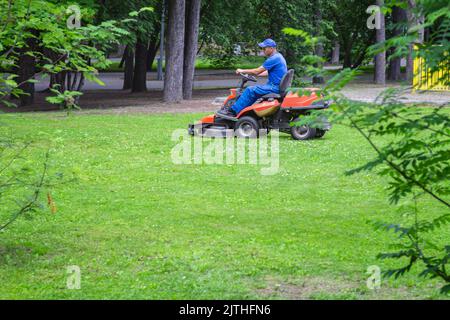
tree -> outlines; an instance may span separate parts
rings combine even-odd
[[[402,8],[398,6],[394,6],[392,10],[392,19],[393,37],[398,37],[404,34],[404,27],[403,23],[406,22],[406,11]],[[397,81],[397,80],[401,80],[401,56],[394,56],[388,60],[390,60],[389,65],[389,79]]]
[[[21,107],[33,104],[34,100],[35,88],[34,82],[28,81],[28,80],[33,78],[36,72],[36,58],[31,52],[37,51],[38,45],[37,36],[39,36],[39,31],[35,29],[30,31],[30,37],[26,38],[23,48],[19,51],[18,68],[18,82],[22,84],[18,87],[25,93],[20,96],[20,105]]]
[[[349,175],[375,169],[380,176],[387,177],[389,201],[397,207],[400,222],[387,222],[377,221],[373,223],[376,229],[395,233],[396,242],[390,248],[396,251],[377,255],[381,259],[397,259],[403,266],[383,271],[384,276],[397,278],[411,271],[414,265],[419,268],[419,276],[432,279],[439,278],[443,281],[442,293],[446,294],[450,293],[450,246],[447,241],[448,229],[450,222],[450,186],[448,182],[450,178],[450,130],[448,125],[450,118],[447,108],[448,102],[438,106],[421,107],[426,103],[414,105],[404,103],[401,98],[404,89],[388,88],[378,97],[376,103],[357,102],[345,98],[339,91],[358,74],[358,70],[345,69],[330,80],[322,91],[325,99],[330,99],[335,102],[330,110],[324,114],[316,112],[310,117],[304,117],[297,125],[317,123],[318,117],[328,116],[332,120],[355,130],[364,138],[375,153],[375,157],[363,166],[347,171]],[[424,25],[430,28],[428,41],[419,46],[415,54],[424,59],[426,67],[432,72],[450,64],[450,43],[447,36],[450,25],[450,11],[447,0],[419,0],[424,19]],[[395,48],[395,54],[404,54],[417,39],[417,28],[406,37],[402,35],[388,39],[371,47],[368,54],[373,55],[383,52],[390,48]],[[421,211],[430,205],[430,201],[435,203],[436,212],[422,216]],[[314,43],[301,32],[297,32],[306,42]],[[444,84],[450,86],[450,77],[445,73]]]
[[[335,65],[339,64],[340,60],[340,44],[338,40],[335,40],[332,52],[331,62],[334,66]]]
[[[155,14],[152,25],[152,29],[151,34],[149,38],[148,52],[147,61],[147,71],[152,71],[152,67],[157,53],[160,48],[161,21],[162,11],[167,9],[164,5],[164,1],[159,0],[154,6],[155,8]]]
[[[152,71],[153,61],[154,63],[155,58],[160,46],[160,35],[159,37],[160,29],[160,24],[157,29],[156,28],[150,37],[148,48],[147,59],[147,71]]]
[[[129,14],[133,17],[137,17],[136,21],[133,26],[133,29],[136,37],[135,46],[135,52],[132,88],[132,92],[145,92],[147,89],[147,72],[149,65],[149,40],[158,39],[158,16],[154,11],[153,7],[145,7],[143,6],[155,4],[153,1],[143,0],[137,0],[133,3],[136,10]],[[156,46],[153,42],[150,46]]]
[[[201,43],[208,44],[203,53],[219,67],[235,67],[234,51],[235,45],[240,45],[243,54],[254,53],[259,51],[257,44],[266,38],[271,37],[277,42],[279,51],[284,55],[289,66],[294,67],[308,50],[303,44],[294,41],[281,31],[287,27],[297,27],[309,32],[313,32],[313,11],[312,0],[292,0],[287,2],[283,0],[229,0],[227,1],[204,1],[201,13],[201,26],[200,35]]]
[[[185,20],[185,0],[169,0],[168,29],[168,33],[166,65],[164,84],[164,102],[180,102],[183,98],[183,75],[184,53]]]
[[[366,57],[367,48],[373,43],[373,33],[367,29],[367,15],[366,11],[369,6],[374,4],[372,0],[331,0],[329,1],[323,1],[323,19],[330,24],[340,45],[340,50],[343,57],[343,64],[344,68],[357,68],[363,63]]]
[[[386,83],[386,51],[378,53],[375,57],[375,83],[383,85]],[[380,24],[380,28],[377,28],[376,35],[376,43],[384,43],[386,39],[385,17],[383,12],[381,10],[379,13]],[[377,4],[381,9],[384,5],[384,0],[377,0]]]
[[[254,17],[247,17],[247,12],[244,8],[243,15],[243,23],[242,32],[247,33],[252,38],[251,41],[255,42],[255,35],[260,39],[271,37],[277,41],[279,49],[285,57],[288,65],[293,66],[300,64],[301,57],[308,53],[309,48],[305,47],[303,44],[293,40],[291,36],[286,35],[282,30],[287,27],[299,28],[307,32],[313,33],[315,29],[314,17],[317,13],[321,13],[318,0],[294,0],[287,2],[283,0],[261,0],[259,1],[254,1]],[[252,26],[257,30],[250,32]],[[252,23],[248,21],[257,21]]]
[[[322,21],[322,14],[321,1],[319,0],[315,0],[313,1],[314,13],[314,26],[315,32],[314,32],[316,37],[321,37],[322,35],[321,27]],[[316,46],[315,51],[315,55],[320,58],[323,58],[324,54],[324,46],[322,42],[323,41],[319,41]],[[314,76],[312,80],[313,84],[323,84],[324,80],[323,76],[318,75],[320,76]],[[321,66],[317,64],[316,67],[321,67]]]
[[[192,98],[193,84],[195,69],[195,62],[197,54],[198,45],[199,27],[200,18],[201,0],[188,0],[186,3],[186,21],[185,40],[184,57],[183,80],[183,99],[189,100]]]
[[[127,45],[124,51],[123,62],[124,60],[124,75],[123,90],[128,90],[132,88],[133,81],[134,63],[134,53],[130,45]]]
[[[49,102],[61,105],[69,109],[76,106],[85,78],[103,84],[97,77],[98,69],[107,67],[110,63],[106,57],[106,52],[122,38],[128,35],[127,31],[119,27],[117,21],[105,21],[97,25],[89,24],[93,17],[93,12],[88,8],[81,8],[85,25],[68,29],[66,21],[70,16],[65,5],[56,4],[42,0],[31,1],[19,0],[10,3],[6,15],[8,19],[2,20],[0,43],[0,65],[13,73],[6,79],[0,76],[0,102],[7,105],[11,105],[8,96],[25,99],[33,90],[32,84],[36,81],[32,76],[39,74],[49,74],[53,79],[50,90],[56,96],[46,98]],[[18,71],[15,67],[20,63],[25,64]]]
[[[131,36],[121,45],[127,45],[129,50],[124,50],[122,59],[120,65],[126,64],[124,60],[128,60],[128,66],[125,66],[123,89],[132,89],[132,92],[139,92],[146,91],[146,72],[150,70],[159,45],[160,11],[162,8],[161,1],[155,0],[108,0],[101,6],[102,10],[98,15],[98,19],[102,21],[111,19],[127,21],[126,27]],[[134,58],[130,57],[130,53],[134,53]]]
[[[147,42],[138,37],[135,48],[135,52],[134,67],[132,87],[132,92],[143,92],[147,90],[146,84],[147,70],[147,64],[148,46]]]
[[[408,53],[407,60],[406,74],[407,80],[411,82],[413,78],[414,58],[414,45],[417,43],[422,43],[424,40],[424,31],[422,27],[416,32],[417,36],[416,41],[409,43],[409,49]],[[420,9],[417,5],[417,0],[407,0],[408,7],[407,14],[408,24],[410,29],[415,27],[419,25],[423,21],[423,17],[421,16]]]

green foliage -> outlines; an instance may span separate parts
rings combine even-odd
[[[377,230],[393,231],[398,237],[398,241],[393,247],[399,251],[380,254],[378,258],[407,260],[406,266],[385,271],[385,275],[397,278],[409,272],[415,264],[422,263],[423,269],[419,276],[441,279],[448,284],[442,287],[442,293],[449,293],[450,276],[448,269],[450,262],[450,246],[438,236],[450,225],[449,203],[450,187],[450,118],[447,111],[448,105],[437,106],[407,105],[401,100],[402,89],[388,89],[380,95],[375,103],[363,103],[349,100],[342,96],[339,91],[358,74],[358,70],[345,69],[330,80],[321,92],[325,98],[334,100],[333,112],[327,115],[335,122],[357,130],[376,153],[376,157],[365,164],[347,172],[349,175],[375,170],[380,176],[387,177],[389,182],[388,189],[390,203],[397,205],[402,218],[402,223],[375,222],[375,226]],[[447,39],[448,28],[442,28],[447,22],[435,24],[438,18],[447,17],[449,10],[448,6],[443,7],[429,1],[418,1],[418,7],[425,16],[425,23],[435,28],[431,40],[418,47],[417,55],[425,58],[430,66],[439,66],[447,62],[450,45]],[[409,36],[390,39],[383,44],[374,46],[369,51],[370,56],[392,46],[399,46],[402,51],[417,39],[417,27],[409,31]],[[436,216],[424,218],[419,208],[425,197],[432,199],[440,206],[441,210]],[[308,45],[314,44],[314,39],[302,31],[286,30],[286,32],[302,37]],[[296,125],[313,122],[319,115],[314,113],[310,116],[300,120]],[[403,205],[405,201],[413,201],[412,205]],[[313,59],[305,62],[314,63]]]
[[[306,49],[303,44],[293,41],[292,37],[282,32],[282,28],[289,27],[301,28],[308,31],[312,31],[312,9],[311,0],[296,0],[287,2],[280,0],[233,0],[231,1],[204,1],[202,8],[200,39],[202,43],[222,48],[222,53],[215,55],[216,59],[233,59],[226,56],[232,55],[234,45],[240,44],[245,52],[259,52],[257,44],[267,37],[271,37],[277,42],[279,50],[283,53],[287,60],[288,64],[293,65],[299,62]]]
[[[57,89],[61,95],[65,95],[66,88],[70,91],[79,91],[82,87],[84,78],[98,82],[98,69],[107,68],[110,62],[106,58],[106,52],[130,34],[118,25],[124,22],[117,22],[112,20],[104,21],[96,25],[92,24],[96,12],[90,7],[80,9],[82,21],[80,27],[68,28],[67,21],[73,12],[67,10],[67,4],[55,3],[41,0],[31,1],[19,0],[12,3],[3,13],[0,35],[0,48],[5,49],[0,54],[0,65],[2,69],[15,70],[21,55],[28,55],[34,58],[36,68],[39,74],[48,74],[60,78]],[[17,97],[24,94],[21,87],[24,83],[35,81],[29,78],[17,84],[16,75],[11,75],[6,78],[0,78],[0,101],[8,106],[12,103],[6,100],[9,95]],[[29,48],[30,39],[38,44],[36,48]],[[0,4],[5,7],[7,1],[2,0]],[[143,12],[149,11],[149,8],[142,8]],[[49,101],[57,101],[58,97]],[[74,104],[65,104],[70,107]]]
[[[310,77],[322,77],[328,74],[322,67],[325,62],[325,58],[315,55],[315,53],[319,44],[323,44],[325,42],[325,37],[321,36],[313,37],[307,31],[290,28],[284,28],[283,32],[291,36],[301,38],[305,48],[305,53],[299,61],[299,63],[289,67],[294,69],[296,76],[292,85],[297,87],[310,86],[310,83],[302,83],[301,81],[303,75],[306,75]]]
[[[303,56],[311,54],[309,43],[296,41],[296,33],[284,32],[286,27],[291,30],[299,30],[315,36],[317,43],[313,44],[316,48],[318,42],[324,48],[324,52],[330,52],[336,40],[340,43],[345,67],[354,68],[369,62],[372,57],[366,53],[367,48],[374,43],[374,31],[368,29],[366,24],[369,16],[366,11],[369,6],[375,3],[370,0],[334,0],[330,1],[318,0],[296,0],[287,2],[282,0],[234,0],[230,1],[205,1],[202,8],[201,27],[201,33],[200,38],[202,43],[223,47],[225,53],[232,54],[232,47],[239,42],[247,50],[258,50],[256,44],[267,36],[275,39],[290,66],[297,66],[303,64]],[[320,21],[315,15],[319,13],[321,17]],[[295,67],[299,72],[302,68]]]
[[[2,138],[0,141],[0,202],[1,206],[0,215],[0,232],[4,231],[20,217],[30,218],[42,208],[41,199],[41,194],[47,180],[48,152],[45,157],[43,168],[36,168],[36,165],[27,161],[26,155],[31,143],[21,143],[10,138]]]
[[[418,49],[413,52],[413,57],[422,57],[426,66],[432,72],[442,69],[447,70],[447,74],[444,73],[441,80],[446,85],[450,86],[450,77],[448,76],[450,61],[450,44],[448,36],[448,30],[450,30],[450,8],[448,1],[436,0],[438,1],[423,0],[417,1],[417,6],[412,12],[415,16],[424,16],[424,22],[420,24],[409,26],[406,36],[397,37],[393,37],[382,43],[375,45],[369,50],[369,54],[373,55],[391,48],[395,48],[392,58],[397,57],[406,57],[408,53],[410,45],[416,45]],[[425,38],[424,43],[418,43],[419,31],[425,28],[429,31],[429,36]],[[407,6],[406,1],[398,1],[389,4],[388,8],[395,4],[403,7]]]
[[[49,89],[56,95],[49,97],[47,97],[46,100],[51,103],[60,105],[63,108],[67,110],[68,115],[74,110],[72,109],[76,109],[80,110],[80,107],[76,104],[77,100],[76,98],[82,95],[82,93],[77,91],[70,91],[66,90],[63,92],[59,92],[61,91],[51,88],[53,89]]]
[[[203,52],[204,56],[211,66],[216,69],[227,69],[232,68],[237,65],[238,57],[234,55],[232,47],[227,47],[209,46]]]
[[[331,0],[321,2],[323,15],[323,19],[327,22],[327,27],[323,33],[330,41],[332,44],[334,40],[338,40],[340,44],[342,54],[344,58],[344,68],[355,68],[360,66],[365,60],[367,48],[374,42],[374,31],[367,29],[367,18],[369,17],[366,11],[369,6],[375,4],[373,0]]]
[[[151,37],[158,39],[158,35],[160,28],[160,20],[162,8],[162,1],[156,0],[112,0],[102,4],[98,16],[100,21],[111,20],[122,21],[121,27],[128,31],[128,36],[124,39],[122,39],[121,44],[129,44],[130,46],[134,46],[137,40],[140,39],[145,42]]]

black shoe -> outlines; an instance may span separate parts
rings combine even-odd
[[[235,121],[237,121],[236,115],[232,110],[227,108],[223,108],[215,113],[216,116],[225,119]]]

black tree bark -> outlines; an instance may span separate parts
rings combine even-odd
[[[147,69],[147,49],[148,47],[147,42],[138,39],[136,43],[135,52],[135,63],[134,68],[133,79],[132,92],[145,92],[147,89],[146,83]]]
[[[315,0],[313,4],[314,4],[314,21],[316,32],[315,31],[315,36],[321,36],[321,24],[322,16],[320,0]],[[324,53],[324,49],[323,45],[320,41],[316,46],[315,51],[315,55],[319,57],[323,58]],[[324,82],[324,78],[319,75],[315,75],[312,80],[313,84],[323,84]],[[314,67],[321,67],[321,65],[317,65]]]
[[[169,0],[168,31],[166,66],[164,84],[164,102],[180,102],[183,98],[183,75],[184,53],[185,20],[185,0]]]
[[[185,38],[184,57],[183,80],[183,98],[187,100],[192,99],[193,84],[194,80],[196,54],[197,54],[199,30],[200,16],[201,0],[188,0],[186,3],[186,23]]]
[[[342,35],[342,40],[344,55],[343,67],[346,68],[351,68],[352,66],[352,48],[353,44],[352,41],[348,35]]]
[[[160,46],[160,38],[161,26],[162,25],[158,24],[153,31],[152,35],[150,37],[147,52],[147,71],[152,71],[152,66],[155,59]]]
[[[148,49],[147,54],[147,71],[152,71],[152,69],[153,63],[156,57],[156,55],[159,49],[160,44],[159,37],[154,38],[153,36],[151,40],[150,40]]]
[[[399,24],[406,21],[406,11],[399,7],[394,7],[392,13],[392,22],[394,23],[395,27],[393,31],[393,37],[397,37],[403,34],[403,27]],[[402,77],[401,72],[401,57],[395,57],[390,60],[389,67],[389,79],[396,81],[401,80]]]
[[[25,93],[20,96],[20,106],[27,106],[33,104],[34,100],[35,84],[27,81],[34,78],[35,73],[36,61],[34,57],[25,53],[28,51],[33,51],[37,50],[38,44],[36,38],[32,37],[26,39],[26,45],[21,51],[20,56],[18,62],[18,76],[17,81],[22,84],[18,87]],[[32,30],[31,33],[36,36],[38,31]]]
[[[375,56],[375,83],[383,85],[386,83],[386,52],[381,52]],[[380,29],[377,29],[376,34],[376,42],[381,43],[386,40],[385,19],[384,13],[380,12]],[[384,0],[377,0],[376,2],[378,6],[383,7],[384,3]]]
[[[133,79],[134,61],[134,53],[132,49],[129,45],[127,45],[124,52],[124,56],[123,58],[125,67],[124,70],[124,77],[123,90],[128,90],[132,88]]]

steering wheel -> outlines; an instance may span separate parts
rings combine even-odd
[[[246,74],[244,73],[240,73],[240,76],[244,79],[248,81],[255,82],[257,82],[256,76],[255,78],[253,75]]]

